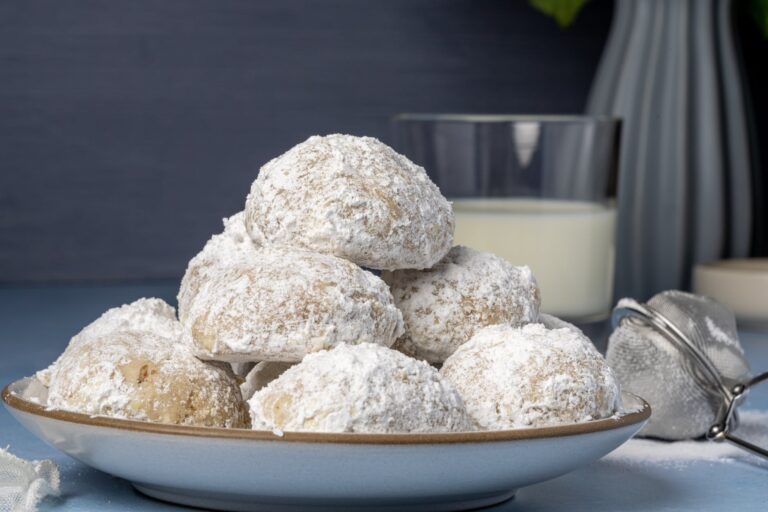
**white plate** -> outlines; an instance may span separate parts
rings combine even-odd
[[[247,510],[350,508],[413,510],[457,510],[494,504],[510,499],[518,488],[557,477],[602,457],[632,437],[650,417],[650,406],[637,396],[624,394],[623,399],[633,412],[613,418],[563,426],[502,431],[438,434],[285,433],[282,437],[263,431],[175,426],[91,416],[60,411],[51,411],[27,398],[32,380],[24,379],[7,386],[2,393],[3,401],[13,416],[38,437],[85,464],[130,481],[139,491],[161,500],[214,509]]]

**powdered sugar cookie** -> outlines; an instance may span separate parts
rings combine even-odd
[[[517,267],[496,255],[457,245],[433,268],[425,270],[402,270],[383,273],[382,277],[389,284],[396,304],[403,314],[406,333],[397,341],[395,348],[411,356],[436,363],[442,362],[479,329],[488,325],[504,323],[512,325],[520,325],[536,321],[540,302],[538,287],[529,267]]]
[[[205,363],[195,358],[185,346],[168,343],[167,339],[152,334],[127,331],[122,331],[88,338],[68,347],[51,373],[48,401],[48,407],[89,414],[172,424],[225,427],[247,427],[249,423],[247,409],[233,377],[220,367]]]
[[[376,269],[423,268],[431,267],[445,255],[452,245],[454,225],[453,213],[450,205],[423,169],[374,138],[335,134],[322,137],[314,136],[264,165],[253,184],[245,206],[246,226],[254,241],[297,247],[345,258],[361,266]]]
[[[183,319],[188,311],[192,300],[197,293],[203,282],[213,274],[213,267],[220,265],[228,266],[239,260],[252,258],[258,246],[252,241],[245,228],[243,211],[230,217],[223,220],[224,228],[223,232],[212,236],[201,251],[190,261],[181,282],[177,298],[178,302],[179,318]]]
[[[186,336],[196,348],[197,354],[202,358],[233,362],[253,361],[299,362],[306,354],[343,343],[355,344],[369,342],[390,346],[402,332],[402,316],[394,305],[388,288],[380,278],[345,260],[333,256],[282,247],[263,247],[251,258],[212,267],[211,275],[202,285],[195,296],[183,321]]]
[[[620,392],[614,375],[602,356],[586,337],[568,328],[550,330],[539,324],[530,324],[520,328],[498,325],[483,328],[446,360],[440,371],[445,378],[452,382],[463,398],[469,414],[482,429],[502,429],[543,426],[586,421],[608,417],[620,408]]]
[[[423,361],[417,361],[398,352],[379,345],[363,344],[354,346],[341,345],[331,350],[310,354],[300,363],[287,370],[278,378],[256,393],[249,401],[254,429],[290,431],[346,432],[443,432],[472,430],[473,426],[468,418],[459,394],[436,370]]]
[[[85,340],[118,332],[131,331],[142,333],[149,333],[169,340],[168,343],[180,343],[182,330],[181,325],[177,320],[174,308],[159,298],[142,298],[129,304],[114,308],[108,310],[97,319],[85,327],[69,341],[69,347]],[[36,377],[46,386],[50,385],[51,372],[58,363],[58,359],[48,368],[37,372]]]

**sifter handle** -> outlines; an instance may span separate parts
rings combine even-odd
[[[747,441],[726,432],[723,437],[723,440],[740,447],[754,454],[768,459],[768,449],[762,448],[755,445]]]
[[[706,435],[707,440],[719,442],[726,441],[750,452],[754,454],[768,459],[768,449],[760,447],[730,433],[730,429],[735,417],[735,411],[737,404],[741,402],[751,388],[759,384],[768,380],[768,372],[764,372],[754,377],[744,384],[738,384],[731,389],[732,396],[717,423],[711,426]]]

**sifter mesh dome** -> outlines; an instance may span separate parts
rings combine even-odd
[[[735,317],[726,307],[711,299],[679,291],[666,291],[655,295],[645,306],[630,299],[622,299],[614,311],[614,322],[619,324],[609,338],[607,359],[624,389],[642,396],[651,404],[654,413],[640,435],[674,440],[703,437],[717,421],[724,407],[724,397],[734,385],[750,381],[751,372],[738,339]],[[683,344],[667,331],[676,331],[686,340]],[[696,358],[705,358],[704,364]],[[661,326],[656,320],[661,317]]]

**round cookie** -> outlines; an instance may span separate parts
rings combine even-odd
[[[442,362],[481,328],[490,325],[505,323],[516,326],[536,321],[540,302],[539,291],[534,277],[528,267],[517,267],[496,255],[462,246],[454,246],[440,263],[428,270],[402,270],[383,273],[382,277],[389,285],[396,304],[403,314],[406,331],[393,347],[414,357],[436,363]]]
[[[231,375],[220,367],[205,363],[193,356],[186,346],[169,344],[167,339],[147,333],[123,331],[89,338],[67,348],[52,373],[48,396],[48,407],[55,409],[62,409],[87,414],[163,423],[202,426],[244,428],[249,426],[247,408],[237,385]]]
[[[223,220],[224,228],[222,233],[214,235],[206,243],[203,249],[194,257],[190,260],[181,282],[180,288],[177,296],[178,304],[179,319],[185,318],[191,303],[204,281],[213,273],[212,268],[221,265],[231,265],[232,262],[253,257],[257,249],[257,245],[252,241],[245,228],[243,211]]]
[[[277,431],[354,432],[382,433],[395,432],[443,432],[474,430],[458,393],[436,370],[423,361],[417,361],[399,352],[377,345],[367,343],[359,345],[341,345],[331,350],[311,354],[253,395],[249,401],[253,428]]]
[[[246,226],[254,241],[297,247],[345,258],[361,266],[376,269],[429,268],[441,259],[452,246],[454,223],[452,208],[423,169],[374,138],[335,134],[326,136],[314,136],[264,165],[253,184],[245,206]]]
[[[483,328],[446,360],[440,371],[445,378],[452,382],[463,398],[469,414],[479,427],[490,430],[544,426],[587,421],[611,416],[620,408],[620,393],[614,374],[602,356],[586,337],[568,328],[550,330],[539,324],[531,324],[518,328],[502,324]]]
[[[85,327],[71,339],[68,346],[74,345],[88,339],[118,332],[131,331],[142,333],[148,333],[165,338],[173,343],[180,343],[182,331],[181,325],[176,318],[175,309],[159,298],[142,298],[129,304],[109,309],[98,318]],[[47,368],[36,373],[37,379],[46,386],[50,386],[51,373],[58,363],[58,359]]]
[[[345,260],[332,256],[295,249],[264,246],[256,252],[253,258],[236,262],[229,266],[216,266],[196,294],[183,321],[186,336],[194,346],[198,357],[232,362],[256,361],[298,362],[308,353],[329,348],[341,343],[356,343],[370,342],[390,346],[402,332],[402,316],[395,306],[388,288],[380,278]]]

